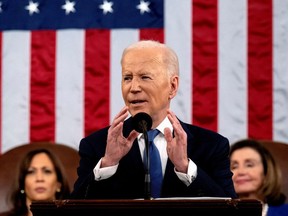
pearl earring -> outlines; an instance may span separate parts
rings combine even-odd
[[[21,189],[20,192],[22,194],[26,193],[25,192],[24,189]]]

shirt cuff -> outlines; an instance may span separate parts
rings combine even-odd
[[[110,177],[116,173],[118,166],[118,164],[113,166],[101,168],[100,167],[102,159],[103,158],[101,158],[93,170],[95,180],[98,181],[109,178]]]
[[[197,175],[197,166],[192,160],[188,158],[189,161],[187,173],[185,173],[177,172],[175,168],[174,169],[175,172],[179,179],[187,186],[188,186],[196,179]]]

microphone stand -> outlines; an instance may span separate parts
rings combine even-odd
[[[144,187],[144,198],[145,200],[149,200],[153,199],[151,196],[151,189],[150,170],[150,163],[149,146],[148,135],[147,131],[149,131],[151,129],[152,125],[152,119],[147,113],[141,112],[139,113],[137,113],[132,119],[132,124],[134,128],[137,132],[143,133],[145,143],[145,147],[144,158],[145,158],[146,155],[146,161],[144,160],[145,164],[144,165],[145,172]]]
[[[143,130],[143,132],[145,143],[145,149],[146,159],[146,163],[144,167],[145,167],[145,188],[144,199],[146,200],[150,200],[152,199],[151,195],[150,186],[151,188],[150,173],[150,163],[149,146],[147,130]]]

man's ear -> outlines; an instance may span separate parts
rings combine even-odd
[[[171,77],[170,80],[170,88],[169,95],[169,99],[171,99],[175,97],[177,93],[179,84],[179,77],[176,75],[175,75]]]

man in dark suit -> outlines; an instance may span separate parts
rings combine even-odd
[[[121,61],[122,69],[122,94],[125,104],[121,111],[117,114],[110,126],[93,133],[81,140],[79,148],[80,162],[78,169],[78,178],[75,183],[71,198],[80,199],[136,199],[145,197],[145,167],[143,162],[145,155],[145,140],[142,133],[137,132],[133,127],[132,118],[139,112],[147,113],[152,119],[152,129],[156,129],[160,132],[154,140],[160,155],[163,175],[160,197],[227,197],[236,198],[232,180],[232,172],[230,171],[229,152],[230,145],[228,139],[219,134],[209,130],[185,123],[179,120],[170,109],[170,102],[177,94],[179,83],[179,73],[178,58],[174,51],[165,45],[154,41],[140,41],[130,46],[124,50]]]

